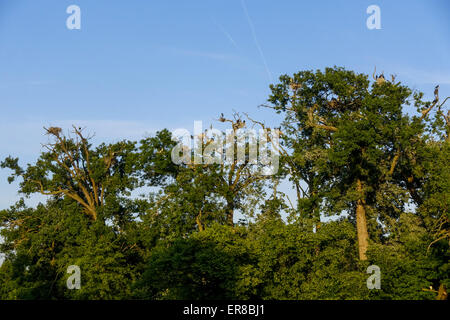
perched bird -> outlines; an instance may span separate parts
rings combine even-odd
[[[283,135],[283,132],[281,130],[281,126],[276,128],[275,128],[277,133],[279,134],[277,135],[281,135],[279,136]]]
[[[295,91],[301,88],[302,86],[303,85],[294,82],[294,79],[290,78],[290,83],[289,85],[292,90]]]
[[[233,130],[235,130],[235,131],[245,126],[245,124],[243,121],[242,123],[240,119],[239,119],[237,120],[236,121],[236,122],[232,124]]]
[[[331,101],[328,102],[328,105],[333,109],[337,107],[338,102],[336,98],[332,98]]]
[[[434,93],[435,99],[434,97],[433,103],[437,103],[437,102],[439,99],[439,86],[438,84],[435,88]]]
[[[380,77],[379,75],[376,80],[377,84],[381,85],[381,84],[385,82],[385,78],[383,72],[381,75],[380,73]]]

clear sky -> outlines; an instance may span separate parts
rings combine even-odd
[[[110,141],[124,138],[137,139],[163,128],[175,129],[181,127],[192,130],[194,119],[208,124],[222,112],[229,115],[233,110],[247,112],[256,118],[275,124],[280,119],[268,110],[258,109],[258,105],[265,102],[269,93],[268,85],[283,74],[335,65],[370,74],[375,69],[397,75],[397,79],[431,96],[434,86],[440,84],[441,96],[450,95],[450,1],[389,0],[272,1],[252,0],[191,1],[31,0],[0,0],[0,159],[10,155],[19,156],[23,164],[36,158],[46,140],[42,127],[52,125],[68,128],[73,123],[96,133],[97,141]],[[10,206],[18,199],[16,186],[6,184],[7,172],[3,169],[0,173],[0,209]],[[66,8],[73,3],[81,8],[81,30],[69,30],[66,26]],[[381,8],[381,30],[370,30],[366,27],[367,7],[374,4]]]

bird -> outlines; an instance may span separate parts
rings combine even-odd
[[[237,119],[235,123],[232,124],[233,130],[235,130],[235,131],[241,128],[245,125],[240,119]]]
[[[437,103],[439,99],[439,86],[438,84],[435,88],[434,93],[435,99],[434,97],[433,103]]]
[[[241,122],[242,121],[238,120],[238,126],[236,127],[241,128],[245,127],[245,120]]]
[[[439,85],[436,85],[434,92],[434,95],[437,96],[439,91]]]
[[[331,101],[328,102],[328,104],[333,110],[337,105],[338,103],[336,98],[332,98]]]
[[[295,83],[294,80],[295,79],[290,78],[290,83],[289,85],[292,90],[295,91],[298,89],[300,89],[302,86],[302,84]]]
[[[381,74],[377,77],[377,83],[380,84],[384,83],[385,82],[385,78],[383,73]]]

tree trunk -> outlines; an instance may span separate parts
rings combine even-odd
[[[366,217],[365,202],[364,197],[362,191],[362,185],[360,180],[358,178],[357,183],[357,190],[361,197],[357,200],[356,213],[356,217],[357,233],[359,252],[359,260],[367,260],[366,253],[368,246],[368,240],[369,236],[368,235]]]
[[[233,201],[227,201],[227,223],[229,226],[234,227],[234,206],[232,202]]]
[[[196,218],[196,223],[198,227],[199,232],[200,232],[204,231],[204,227],[202,221],[202,212],[200,209],[199,213]]]
[[[438,295],[436,299],[439,300],[447,300],[448,294],[444,285],[445,284],[441,284],[438,291]]]

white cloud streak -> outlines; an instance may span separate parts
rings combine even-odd
[[[272,77],[272,75],[268,67],[265,57],[257,39],[255,29],[250,17],[246,6],[244,0],[241,0],[241,3],[248,22],[255,44],[258,50],[260,55],[266,71],[268,75],[270,82],[273,82]]]
[[[229,41],[235,48],[239,50],[239,48],[237,44],[231,35],[231,34],[226,31],[223,26],[218,23],[218,22],[213,19],[214,24],[215,24],[222,33]]]

